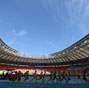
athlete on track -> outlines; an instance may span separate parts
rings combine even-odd
[[[33,79],[29,81],[32,82],[35,80],[37,84],[37,71],[35,71],[35,73],[33,75]]]

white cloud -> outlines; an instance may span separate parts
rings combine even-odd
[[[87,19],[89,19],[89,0],[69,0],[71,1],[66,3],[67,10],[69,14],[70,23],[73,25],[75,25],[76,30],[75,28],[74,30],[78,31],[81,36],[84,36],[89,33],[89,25]]]
[[[19,36],[24,36],[26,33],[27,32],[23,30],[18,33],[16,34]]]
[[[26,35],[28,33],[24,30],[20,30],[18,33],[14,28],[12,31],[12,32],[14,36],[14,37],[18,37]]]
[[[89,0],[63,0],[65,1],[59,0],[60,1],[56,0],[42,0],[42,3],[45,9],[46,10],[48,11],[50,16],[55,22],[59,24],[61,22],[59,21],[64,22],[65,26],[65,28],[69,26],[70,29],[71,27],[71,30],[75,30],[79,32],[79,34],[84,36],[84,34],[86,35],[88,31],[89,34],[89,28],[88,24],[89,25],[86,21],[88,18],[89,20]],[[52,13],[53,12],[55,13]]]
[[[20,38],[21,38],[26,35],[27,32],[24,30],[20,30],[19,32],[15,29],[12,30],[12,31],[8,33],[11,37],[11,40],[9,40],[8,45],[10,45],[10,46],[14,44],[16,41],[17,40]]]

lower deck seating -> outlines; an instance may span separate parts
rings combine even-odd
[[[35,71],[36,67],[30,67],[22,66],[18,66],[6,65],[0,65],[0,69],[2,70],[3,69],[13,70],[18,69],[34,69]]]
[[[18,66],[6,65],[0,65],[0,69],[7,69],[11,70],[20,69],[31,69],[36,70],[36,67],[30,67]],[[69,66],[66,66],[62,67],[41,67],[38,69],[43,70],[47,70],[49,71],[54,70],[52,71],[61,70],[65,70],[69,68]]]

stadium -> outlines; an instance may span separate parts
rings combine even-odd
[[[0,0],[0,88],[89,88],[89,0]]]
[[[71,76],[75,76],[77,75],[76,73],[77,71],[81,71],[81,73],[86,72],[88,72],[89,70],[89,34],[87,35],[72,45],[65,49],[61,51],[54,53],[49,54],[51,55],[36,55],[32,54],[26,55],[21,52],[19,52],[19,51],[12,48],[5,43],[4,42],[1,38],[0,41],[0,73],[2,76],[3,72],[6,73],[8,71],[18,71],[16,72],[20,71],[24,73],[23,74],[27,71],[29,71],[29,75],[31,76],[36,70],[37,72],[37,74],[40,75],[41,71],[47,71],[46,74],[47,75],[49,75],[51,71],[54,71],[59,72],[57,71],[66,72],[71,72]],[[67,87],[64,88],[88,88],[88,84],[87,85],[83,85],[79,82],[79,85],[73,84],[74,85],[76,85],[76,87],[71,87],[71,85]],[[3,84],[5,82],[0,81],[2,82],[2,85],[0,85],[1,87]],[[87,78],[87,83],[88,83],[88,79]],[[61,85],[62,87],[64,86],[62,85]],[[27,88],[29,87],[24,87]],[[20,87],[22,88],[22,86]],[[57,86],[55,87],[57,88]],[[9,86],[8,88],[10,88]],[[49,88],[48,86],[47,88]],[[81,87],[80,85],[81,84]]]

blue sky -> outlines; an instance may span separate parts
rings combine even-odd
[[[6,44],[7,44],[13,48],[18,50],[21,51],[34,54],[48,54],[52,53],[57,52],[66,48],[80,39],[89,33],[89,0],[0,0],[0,38],[2,38]]]

